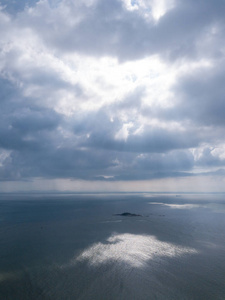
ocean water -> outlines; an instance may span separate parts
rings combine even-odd
[[[184,194],[180,195],[164,194],[141,194],[126,194],[64,195],[60,194],[48,195],[35,194],[31,195],[0,194],[0,299],[4,300],[61,299],[87,299],[94,300],[127,299],[131,300],[154,299],[197,299],[208,300],[225,299],[225,195],[198,195]],[[128,212],[142,215],[133,217],[116,215],[124,212]]]

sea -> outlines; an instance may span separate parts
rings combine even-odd
[[[0,300],[7,300],[88,300],[145,300],[157,299],[181,300],[208,300],[225,299],[225,194],[120,193],[106,194],[41,194],[0,194]]]

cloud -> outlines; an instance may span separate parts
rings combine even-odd
[[[197,145],[198,142],[193,139],[188,138],[190,133],[180,133],[176,131],[170,131],[159,128],[146,128],[142,135],[128,135],[125,139],[122,137],[115,140],[107,139],[107,137],[103,132],[93,138],[90,135],[89,141],[89,145],[93,146],[102,147],[107,149],[111,149],[119,151],[134,152],[141,152],[143,153],[148,152],[152,153],[159,152],[166,152],[175,149],[189,148]]]
[[[224,8],[223,1],[219,0],[213,5],[208,1],[174,1],[174,5],[169,5],[170,9],[155,22],[154,15],[154,8],[156,2],[151,1],[143,6],[137,2],[136,9],[130,9],[121,1],[117,0],[106,3],[100,0],[78,3],[71,1],[60,1],[54,8],[48,1],[40,1],[35,8],[31,9],[22,16],[24,21],[27,25],[35,30],[48,44],[62,52],[79,52],[89,55],[93,55],[100,56],[104,55],[115,56],[122,60],[136,59],[141,57],[159,53],[168,58],[174,60],[185,57],[188,58],[199,57],[199,47],[199,37],[206,38],[206,33],[216,25],[219,29],[223,21],[223,16]],[[209,55],[215,55],[214,51],[210,51]]]
[[[8,2],[2,0],[0,12],[0,103],[1,107],[0,128],[0,180],[30,180],[35,177],[44,178],[61,178],[91,180],[140,180],[144,179],[190,177],[199,174],[219,174],[223,177],[224,161],[224,57],[224,4],[222,0],[211,3],[210,1],[141,1],[137,2],[116,0],[108,2],[101,0],[88,0],[77,2],[68,0],[56,1],[32,1]]]
[[[13,1],[1,0],[0,3],[1,6],[5,8],[4,9],[7,13],[15,15],[16,14],[23,11],[26,7],[35,6],[35,4],[39,1],[37,0],[33,0],[17,1]]]
[[[180,96],[180,101],[176,109],[180,117],[191,119],[196,122],[207,126],[216,125],[224,125],[224,120],[223,111],[225,107],[224,100],[224,92],[225,92],[223,84],[225,78],[224,65],[224,59],[213,66],[214,67],[204,68],[199,70],[193,74],[188,74],[186,75],[178,81],[176,89],[177,89],[176,93]]]

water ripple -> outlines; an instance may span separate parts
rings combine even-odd
[[[134,267],[142,267],[150,260],[158,260],[167,257],[175,257],[184,255],[189,254],[194,254],[198,253],[196,249],[175,245],[171,243],[159,241],[155,236],[130,234],[126,233],[127,234],[114,234],[110,237],[103,244],[102,242],[96,243],[82,252],[79,256],[75,258],[70,262],[70,266],[74,264],[79,261],[88,261],[92,265],[97,265],[105,263],[111,261],[120,262],[124,262]]]

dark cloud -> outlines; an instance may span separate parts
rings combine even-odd
[[[179,84],[177,93],[180,97],[180,101],[181,101],[178,105],[177,109],[181,116],[194,120],[199,123],[202,123],[206,125],[224,125],[225,123],[224,115],[225,105],[225,88],[223,83],[225,79],[224,64],[220,64],[214,69],[203,69],[195,74],[187,76],[182,79]]]
[[[165,109],[157,105],[151,110],[152,115],[167,120],[172,120],[186,123],[186,127],[190,123],[195,126],[202,127],[202,132],[204,132],[206,127],[210,128],[211,133],[209,133],[209,142],[213,135],[217,138],[217,132],[221,135],[221,130],[225,124],[224,112],[225,108],[225,90],[224,83],[225,79],[224,64],[224,59],[212,67],[202,67],[190,73],[189,72],[178,79],[173,89],[175,99],[175,105],[170,108]],[[144,114],[151,112],[148,108],[143,111]]]
[[[16,14],[23,11],[26,7],[30,7],[35,6],[35,4],[40,0],[31,0],[19,1],[15,1],[1,0],[0,3],[0,4],[4,9],[7,13],[15,15]]]
[[[190,176],[190,172],[195,164],[193,156],[188,150],[179,150],[199,146],[200,138],[195,132],[175,130],[149,126],[144,126],[140,132],[136,134],[137,125],[131,127],[127,138],[116,138],[116,134],[120,131],[124,124],[122,120],[115,115],[120,111],[128,107],[133,96],[130,107],[139,108],[140,96],[139,91],[127,96],[121,102],[92,113],[79,113],[69,117],[64,117],[50,109],[36,106],[27,99],[23,99],[22,104],[20,91],[7,81],[3,80],[3,84],[9,93],[2,93],[2,113],[0,137],[0,147],[11,151],[9,156],[5,159],[0,172],[2,180],[13,180],[32,177],[59,178],[105,179],[105,175],[108,180],[124,180],[145,179],[184,176]],[[68,139],[58,130],[59,126],[71,132]],[[205,165],[211,166],[213,161],[205,158]],[[111,110],[114,110],[114,117],[112,121],[110,116]],[[196,163],[203,166],[203,157]],[[219,166],[218,161],[215,165]]]
[[[100,179],[108,175],[111,179],[138,179],[169,176],[173,173],[191,169],[194,161],[188,152],[173,152],[174,149],[187,148],[196,144],[197,140],[188,138],[188,134],[181,134],[177,132],[148,127],[139,135],[134,135],[133,130],[126,140],[119,140],[114,137],[124,123],[116,117],[111,122],[109,114],[110,109],[103,110],[96,113],[82,114],[68,118],[64,118],[53,111],[46,108],[39,108],[33,105],[27,106],[29,102],[24,101],[24,105],[18,104],[12,100],[10,106],[10,100],[3,108],[6,112],[5,116],[1,121],[1,147],[12,151],[2,167],[1,172],[2,179],[14,179],[44,176],[48,178],[63,177],[67,178]],[[72,128],[73,132],[69,139],[65,138],[58,129],[58,125],[68,129]]]
[[[115,175],[115,179],[128,180],[138,180],[158,178],[173,177],[180,177],[191,176],[191,171],[194,165],[194,158],[192,154],[188,151],[180,150],[175,150],[167,153],[162,153],[140,154],[135,157],[132,162],[128,162],[125,169],[122,169],[120,173]]]
[[[185,170],[190,171],[193,166],[193,159],[189,153],[182,152],[178,152],[166,154],[151,154],[144,156],[130,153],[126,154],[122,152],[108,151],[98,150],[100,151],[94,151],[86,149],[76,150],[65,148],[59,148],[49,147],[46,149],[39,149],[39,151],[32,152],[27,149],[23,151],[16,151],[11,154],[9,160],[4,162],[4,166],[1,170],[2,177],[1,180],[29,178],[36,177],[55,178],[67,178],[96,180],[100,180],[108,177],[108,180],[149,179],[156,177],[171,177],[175,175],[185,176]]]
[[[47,43],[57,49],[64,52],[82,52],[86,54],[98,56],[107,55],[114,56],[123,61],[126,60],[135,59],[154,54],[161,54],[166,58],[173,61],[181,58],[198,58],[204,56],[202,46],[199,42],[199,37],[204,42],[209,42],[209,37],[214,38],[207,48],[208,50],[205,55],[215,56],[219,53],[214,45],[217,40],[224,44],[219,36],[215,36],[210,32],[213,27],[223,28],[224,24],[224,17],[225,9],[223,0],[212,1],[175,1],[175,7],[170,10],[156,23],[152,17],[145,18],[136,10],[130,11],[125,8],[121,1],[118,0],[107,2],[103,0],[93,1],[91,6],[82,3],[74,5],[73,1],[62,1],[55,9],[55,14],[54,16],[44,1],[39,3],[36,9],[38,13],[33,13],[26,19],[25,16],[23,22],[26,22],[43,37],[45,37]],[[49,15],[47,19],[43,20],[43,10],[49,10]],[[66,11],[66,14],[59,14],[60,9]],[[53,18],[58,18],[57,22],[58,26],[56,31],[56,20]],[[76,17],[78,22],[73,22]],[[148,12],[152,9],[149,7]]]
[[[173,154],[146,154],[139,157],[139,153],[163,152],[178,148],[187,147],[185,138],[178,137],[176,132],[172,133],[165,130],[147,128],[139,137],[133,135],[126,140],[116,140],[114,135],[123,127],[123,122],[117,118],[111,121],[109,115],[110,107],[96,113],[82,114],[69,118],[65,118],[48,108],[38,107],[27,99],[20,100],[22,96],[19,89],[3,78],[2,83],[6,90],[1,95],[1,114],[0,147],[10,151],[9,155],[4,160],[0,169],[1,180],[13,180],[34,177],[42,177],[53,178],[57,177],[91,179],[100,179],[106,176],[123,179],[152,178],[154,173],[161,171],[161,176],[166,172],[169,177],[169,171],[181,171],[185,169],[190,169],[191,161],[187,154],[180,152]],[[68,139],[59,132],[58,126],[69,129],[73,129],[72,136]],[[125,97],[124,104],[120,103],[119,108],[127,103]]]
[[[201,155],[196,162],[197,167],[198,166],[205,167],[220,167],[225,166],[225,159],[223,158],[221,158],[215,155],[214,151],[216,150],[215,148],[207,147],[202,151]]]
[[[140,135],[129,135],[126,140],[113,138],[113,136],[109,136],[108,132],[103,130],[96,132],[98,133],[93,132],[90,136],[86,142],[88,146],[94,147],[98,148],[111,149],[118,151],[135,152],[140,152],[144,153],[149,152],[149,153],[162,152],[166,152],[171,150],[176,149],[188,148],[197,146],[199,142],[196,137],[189,132],[169,131],[164,129],[158,128],[154,128],[149,127]]]
[[[61,117],[55,112],[47,108],[42,108],[35,105],[27,99],[24,99],[19,89],[9,81],[5,79],[1,79],[0,84],[3,87],[1,91],[1,103],[0,101],[1,108],[0,131],[0,147],[10,150],[21,151],[38,151],[43,146],[43,142],[41,141],[46,133],[55,129],[59,124]]]

